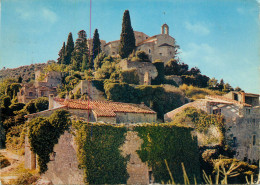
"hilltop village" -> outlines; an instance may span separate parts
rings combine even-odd
[[[180,47],[170,33],[170,28],[166,23],[162,25],[159,34],[152,36],[132,29],[129,11],[127,9],[123,14],[122,29],[120,40],[107,42],[99,38],[98,28],[95,30],[93,38],[88,39],[85,30],[78,31],[78,37],[74,43],[72,33],[69,33],[67,41],[62,44],[57,61],[50,61],[46,64],[26,66],[14,69],[1,69],[0,75],[3,80],[0,87],[1,113],[1,148],[5,148],[1,155],[1,182],[15,184],[145,184],[160,183],[181,184],[198,183],[215,184],[221,183],[239,184],[246,183],[250,178],[252,183],[259,182],[259,122],[260,118],[259,95],[245,92],[238,87],[234,88],[223,81],[203,75],[197,67],[190,68],[187,64],[180,62],[177,51]],[[10,156],[11,153],[18,156],[15,162]]]

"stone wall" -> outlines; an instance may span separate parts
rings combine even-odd
[[[116,122],[119,123],[149,123],[156,122],[156,118],[157,116],[156,114],[152,114],[136,113],[130,113],[116,112]]]
[[[71,134],[66,131],[59,139],[59,143],[54,146],[54,152],[51,156],[51,160],[48,164],[48,169],[42,176],[42,177],[52,181],[53,184],[84,184],[84,177],[83,170],[82,170],[78,168],[79,164],[77,160],[77,147],[72,134]]]
[[[147,84],[145,85],[150,85],[151,83],[151,79],[153,79],[157,77],[158,73],[156,68],[152,63],[146,62],[135,62],[129,61],[126,59],[122,60],[117,64],[123,70],[136,69],[139,77],[140,85]],[[145,74],[147,74],[149,75],[147,78],[145,83]]]
[[[130,155],[130,159],[127,164],[127,171],[129,175],[129,180],[128,178],[127,184],[148,184],[152,182],[149,182],[149,169],[147,164],[142,162],[138,155],[136,151],[139,149],[140,149],[141,145],[143,142],[137,134],[137,132],[132,131],[128,131],[127,133],[125,142],[120,149],[122,150],[123,157],[124,156]]]
[[[28,138],[28,136],[26,136],[25,139],[25,157],[24,155],[25,161],[25,167],[26,169],[30,169],[32,170],[36,168],[36,154],[31,151],[30,148],[30,144]]]
[[[82,80],[72,91],[73,95],[74,94],[78,91],[79,88],[81,90],[81,94],[86,94],[93,100],[105,100],[104,93],[96,88],[91,81],[86,80]]]

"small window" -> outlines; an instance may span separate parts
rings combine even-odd
[[[256,143],[256,135],[253,135],[253,147]]]
[[[234,94],[234,100],[238,101],[238,95],[236,94]]]
[[[160,56],[162,56],[162,53],[159,53]]]
[[[33,96],[33,93],[31,92],[29,92],[29,96]]]
[[[246,109],[246,114],[249,115],[250,115],[251,110],[250,109]]]
[[[221,109],[215,109],[214,111],[213,109],[213,114],[221,114]]]
[[[151,49],[148,49],[148,52],[151,53]]]
[[[44,92],[42,90],[41,92],[41,96],[44,96]]]
[[[115,55],[115,52],[112,52],[112,55]]]
[[[237,138],[235,137],[233,137],[233,147],[237,147]]]

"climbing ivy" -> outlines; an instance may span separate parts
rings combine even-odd
[[[134,130],[138,132],[138,136],[143,140],[140,150],[137,150],[137,152],[142,161],[148,163],[148,166],[152,168],[153,175],[156,183],[168,182],[170,180],[170,176],[164,161],[165,160],[167,161],[169,168],[173,176],[175,183],[184,183],[183,174],[181,163],[184,163],[185,168],[191,183],[194,183],[194,175],[196,178],[197,182],[200,182],[200,174],[198,149],[197,140],[196,138],[192,138],[191,133],[191,128],[182,127],[178,127],[170,124],[147,124],[145,125],[136,126]]]
[[[54,145],[58,143],[59,136],[63,134],[66,129],[67,131],[71,122],[69,118],[69,112],[64,110],[57,110],[48,118],[42,117],[38,117],[34,119],[31,120],[28,124],[28,136],[32,151],[37,154],[37,161],[40,168],[40,173],[44,173],[47,169],[47,164],[50,160],[49,156],[53,151]]]
[[[115,126],[108,124],[101,124],[97,123],[93,124],[80,122],[79,121],[72,124],[76,130],[76,141],[78,148],[77,156],[80,165],[79,167],[84,170],[85,179],[85,183],[90,184],[126,184],[128,177],[127,169],[127,165],[128,157],[123,157],[119,148],[124,143],[125,139],[126,127],[120,126]]]

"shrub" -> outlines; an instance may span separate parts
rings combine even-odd
[[[29,127],[28,137],[29,139],[30,144],[32,148],[32,151],[38,155],[38,158],[37,158],[40,169],[40,173],[46,172],[47,168],[47,164],[49,161],[49,154],[54,151],[53,150],[54,145],[59,142],[58,141],[60,135],[64,133],[64,131],[68,129],[71,122],[69,118],[69,114],[67,111],[63,110],[57,110],[49,117],[51,118],[44,118],[40,117],[33,119],[28,123]]]
[[[183,127],[179,127],[168,124],[148,124],[134,127],[134,131],[138,132],[138,136],[143,140],[141,147],[137,152],[142,161],[147,163],[152,169],[153,174],[156,183],[166,183],[170,180],[170,176],[168,172],[167,168],[165,164],[165,160],[167,161],[169,169],[172,173],[174,181],[178,184],[183,183],[183,176],[181,168],[181,163],[183,163],[186,168],[189,178],[190,182],[194,183],[194,177],[196,177],[198,183],[200,180],[200,170],[197,140],[196,138],[192,138],[191,133],[192,129]]]
[[[107,124],[100,124],[96,123],[94,124],[88,123],[78,122],[73,124],[74,128],[76,128],[76,142],[78,147],[78,151],[77,155],[80,166],[78,166],[84,170],[85,182],[88,184],[126,184],[128,176],[127,169],[127,165],[128,157],[123,157],[121,153],[120,146],[124,143],[125,139],[126,128],[122,126],[115,126]]]
[[[142,62],[151,62],[148,55],[143,51],[137,51],[136,53],[136,57]]]
[[[136,84],[139,84],[139,78],[138,73],[136,69],[132,69],[128,70],[124,70],[120,72],[122,73],[119,74],[119,79],[120,83]]]
[[[153,64],[156,68],[158,73],[157,77],[153,80],[152,79],[152,84],[154,85],[158,85],[163,84],[165,80],[164,78],[165,74],[164,69],[164,63],[160,60],[155,60],[153,63]]]

